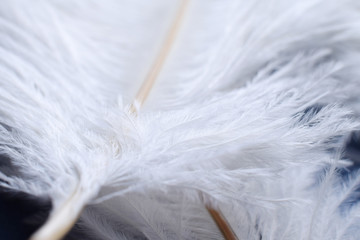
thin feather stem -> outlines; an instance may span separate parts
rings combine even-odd
[[[183,19],[188,5],[191,0],[182,0],[173,23],[157,56],[152,66],[137,93],[134,101],[130,108],[130,112],[136,113],[136,110],[140,108],[144,104],[156,82],[156,81],[173,46],[180,28]]]
[[[80,215],[81,212],[84,207],[84,197],[80,189],[79,185],[78,185],[68,200],[56,211],[50,215],[50,216],[43,226],[31,236],[30,240],[57,240],[61,239],[65,236],[75,223]]]
[[[231,227],[220,211],[216,210],[213,208],[209,206],[206,206],[206,208],[209,213],[221,232],[225,240],[239,240],[233,231]]]

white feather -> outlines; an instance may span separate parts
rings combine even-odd
[[[240,239],[294,239],[354,239],[359,211],[356,206],[342,210],[342,204],[352,193],[357,180],[348,179],[345,185],[336,185],[336,169],[343,159],[338,156],[349,133],[360,128],[360,122],[342,105],[349,104],[355,111],[358,105],[359,69],[359,16],[354,1],[257,1],[198,1],[190,2],[174,48],[170,53],[144,109],[136,114],[131,111],[131,102],[159,49],[178,5],[168,1],[116,1],[112,0],[83,2],[38,0],[30,3],[24,0],[2,2],[0,11],[0,153],[9,156],[20,174],[15,176],[0,175],[2,186],[40,196],[49,196],[53,203],[52,217],[67,208],[73,219],[89,203],[81,218],[83,224],[91,229],[89,234],[102,239],[119,239],[137,236],[152,239],[220,239],[221,235],[204,208],[204,202],[222,210]],[[316,184],[314,175],[326,167],[330,169],[322,182]],[[335,194],[339,187],[344,194]],[[293,177],[299,171],[299,178]]]

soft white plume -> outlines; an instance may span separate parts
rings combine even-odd
[[[179,4],[168,1],[112,0],[79,2],[54,0],[46,1],[5,0],[0,7],[0,153],[10,157],[19,174],[15,176],[0,175],[2,186],[40,196],[51,197],[54,216],[65,209],[76,215],[87,205],[80,222],[95,239],[124,239],[136,236],[152,239],[218,239],[223,237],[204,208],[205,203],[221,209],[239,239],[294,239],[354,239],[359,213],[358,206],[348,206],[347,202],[357,190],[357,177],[339,181],[337,170],[347,164],[341,153],[349,133],[360,128],[360,121],[352,114],[359,106],[358,95],[360,71],[357,65],[360,59],[359,40],[360,17],[355,1],[340,1],[309,0],[292,2],[285,0],[261,1],[190,1],[174,46],[143,109],[134,114],[131,103],[161,45]],[[323,170],[326,174],[317,183],[316,178]],[[71,208],[66,208],[71,198]]]

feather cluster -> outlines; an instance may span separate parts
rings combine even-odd
[[[155,0],[151,1],[131,0],[75,1],[65,0],[3,0],[0,6],[0,153],[12,159],[13,174],[0,173],[0,185],[13,190],[50,198],[53,204],[52,216],[60,213],[71,199],[69,216],[81,214],[77,227],[85,231],[91,239],[223,239],[222,235],[206,210],[205,204],[220,210],[239,239],[357,239],[360,227],[360,207],[357,203],[360,179],[357,173],[343,174],[351,163],[342,153],[349,134],[360,129],[359,108],[360,67],[360,4],[355,0],[305,0],[299,1],[277,0],[206,0],[189,1],[176,39],[148,99],[137,113],[131,110],[135,95],[151,66],[175,15],[181,1]]]

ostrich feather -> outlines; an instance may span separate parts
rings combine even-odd
[[[341,153],[350,133],[359,129],[360,123],[354,112],[358,111],[359,67],[359,15],[356,1],[338,1],[310,0],[291,2],[283,0],[265,1],[139,1],[113,0],[78,2],[52,0],[30,2],[23,0],[1,2],[0,9],[0,153],[8,156],[18,171],[16,175],[0,174],[1,186],[51,199],[53,207],[48,223],[33,239],[60,239],[80,215],[79,227],[87,231],[91,239],[219,239],[223,237],[204,206],[210,206],[221,211],[239,239],[355,239],[359,210],[356,204],[351,204],[357,191],[358,179],[354,176],[342,179],[337,172],[350,164]],[[143,90],[149,72],[152,77],[143,98],[135,93]]]

